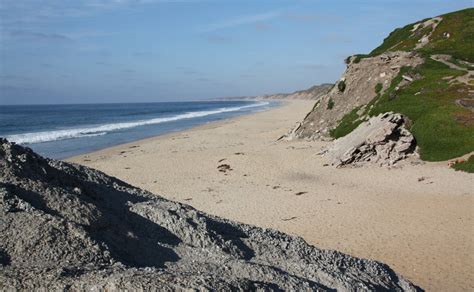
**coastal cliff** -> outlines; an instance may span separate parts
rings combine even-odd
[[[349,56],[346,60],[347,68],[332,90],[318,101],[300,124],[295,127],[286,138],[319,139],[340,138],[349,134],[372,117],[388,112],[400,113],[406,117],[407,127],[416,140],[420,156],[423,160],[434,161],[446,160],[462,156],[474,151],[474,50],[474,9],[470,8],[417,22],[395,30],[385,39],[383,43],[369,54]]]

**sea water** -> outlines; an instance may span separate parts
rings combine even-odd
[[[26,145],[41,154],[51,158],[61,159],[98,150],[104,148],[145,138],[181,130],[196,126],[253,112],[265,110],[278,104],[276,102],[256,101],[199,101],[197,102],[124,103],[116,104],[39,105],[12,105],[8,106],[0,105],[0,136],[22,145]]]

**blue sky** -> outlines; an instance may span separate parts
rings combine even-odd
[[[0,104],[85,103],[112,102],[144,102],[193,100],[227,96],[244,96],[300,90],[316,84],[336,81],[345,68],[343,59],[351,54],[368,52],[379,44],[387,34],[395,28],[425,18],[473,6],[472,0],[357,1],[251,0],[247,1],[205,0],[28,0],[0,0]]]

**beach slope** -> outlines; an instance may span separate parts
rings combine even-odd
[[[238,223],[202,213],[187,205],[170,201],[87,167],[44,158],[29,150],[0,138],[0,290],[96,290],[100,291],[119,290],[228,290],[356,291],[365,290],[418,291],[416,287],[385,265],[374,261],[355,258],[338,252],[321,250],[307,244],[303,239],[275,231]]]
[[[275,109],[160,137],[140,141],[73,158],[72,161],[96,168],[156,194],[191,205],[199,210],[234,220],[301,236],[311,244],[322,248],[338,250],[360,257],[375,259],[386,263],[425,289],[432,291],[460,291],[474,289],[474,233],[472,228],[474,213],[474,180],[472,175],[450,169],[446,162],[430,163],[402,164],[398,167],[384,168],[376,166],[338,169],[327,165],[329,161],[317,154],[329,142],[315,141],[277,141],[311,109],[314,101],[290,101]]]

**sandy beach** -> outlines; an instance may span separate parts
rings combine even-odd
[[[329,142],[276,141],[303,118],[313,105],[312,101],[292,101],[271,110],[207,125],[184,131],[134,142],[75,157],[68,160],[98,169],[138,187],[145,189],[167,198],[188,204],[202,211],[238,221],[302,236],[307,242],[321,248],[336,250],[356,256],[382,261],[407,278],[428,291],[461,291],[474,290],[474,175],[455,171],[447,167],[447,163],[428,163],[392,168],[369,167],[337,169],[328,165],[327,159],[317,154]]]

